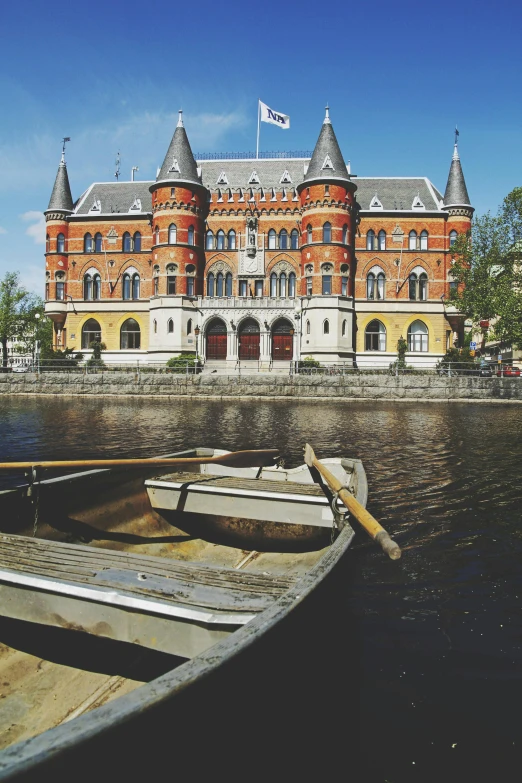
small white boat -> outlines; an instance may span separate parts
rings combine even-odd
[[[30,488],[26,485],[0,493],[0,615],[23,625],[28,639],[46,625],[175,655],[171,672],[143,685],[107,676],[106,681],[70,666],[58,676],[51,660],[34,688],[32,671],[4,691],[0,719],[4,750],[0,754],[0,779],[11,780],[22,774],[32,780],[44,774],[73,773],[76,759],[94,755],[107,732],[126,730],[146,717],[149,723],[176,713],[177,696],[235,657],[288,617],[322,581],[347,551],[355,534],[327,487],[315,482],[309,467],[228,467],[211,461],[173,473],[145,467],[137,478],[134,472],[99,469],[48,479],[37,479]],[[366,475],[360,460],[337,458],[323,460],[335,477],[364,507],[367,499]],[[10,684],[14,665],[24,672],[24,656],[31,656],[30,643],[22,650],[3,645],[0,650],[0,680]],[[210,459],[225,457],[229,452],[198,448],[172,457]],[[8,724],[21,703],[25,705],[16,730]]]

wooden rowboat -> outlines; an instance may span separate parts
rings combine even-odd
[[[179,706],[187,689],[200,693],[214,670],[230,671],[230,664],[287,618],[314,592],[350,547],[355,533],[328,489],[318,485],[307,467],[231,467],[208,460],[226,458],[227,452],[199,449],[170,456],[183,459],[200,458],[202,465],[186,465],[181,473],[158,473],[158,466],[142,468],[140,473],[110,469],[89,470],[55,478],[44,479],[0,493],[0,615],[24,634],[24,645],[1,646],[0,680],[9,686],[14,669],[20,673],[15,687],[4,689],[0,721],[3,740],[0,761],[0,779],[37,779],[47,770],[55,779],[68,779],[80,761],[86,770],[105,737],[133,737],[133,726],[147,726],[152,744],[155,721],[180,721]],[[97,644],[120,644],[122,648],[170,656],[171,664],[160,677],[140,685],[139,679],[82,671],[67,663],[46,661],[37,677],[26,659],[39,654],[38,636],[47,629],[67,629],[74,638],[98,637]],[[323,462],[364,508],[367,498],[367,482],[361,461],[334,457]]]

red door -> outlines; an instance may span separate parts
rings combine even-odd
[[[227,353],[227,334],[207,334],[207,350],[206,355],[207,359],[226,359]]]
[[[293,360],[293,338],[291,334],[274,333],[272,339],[272,358],[275,360]]]
[[[239,360],[255,360],[259,359],[260,353],[260,333],[243,333],[240,335],[239,352]]]

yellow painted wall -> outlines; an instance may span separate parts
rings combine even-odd
[[[409,313],[404,314],[375,312],[366,314],[359,313],[357,320],[358,331],[357,329],[356,348],[358,353],[364,352],[366,327],[372,320],[377,319],[385,326],[387,335],[386,346],[387,352],[395,353],[400,335],[406,339],[409,326],[415,321],[419,320],[425,323],[428,329],[428,353],[446,353],[446,333],[451,330],[450,324],[442,314],[431,315],[420,313],[415,314]]]
[[[129,312],[110,312],[83,314],[68,313],[66,325],[67,331],[67,347],[81,350],[81,338],[82,328],[86,321],[93,317],[100,324],[102,335],[102,340],[106,345],[107,350],[120,350],[120,330],[123,323],[129,318],[135,319],[140,326],[141,334],[141,345],[140,350],[147,350],[149,343],[149,314]]]

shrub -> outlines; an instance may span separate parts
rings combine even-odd
[[[321,365],[319,361],[310,356],[298,361],[298,369],[300,374],[313,374],[324,370]]]
[[[169,359],[166,364],[167,368],[167,372],[182,373],[196,373],[200,371],[200,359],[194,354],[183,354]]]

